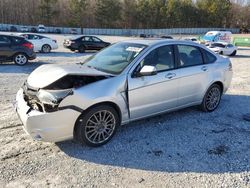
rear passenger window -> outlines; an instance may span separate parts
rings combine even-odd
[[[179,57],[180,61],[179,63],[179,67],[187,67],[192,66],[199,65],[203,64],[202,54],[201,53],[199,49],[199,48],[193,46],[185,45],[177,45],[177,46],[179,53]]]
[[[209,64],[212,63],[216,61],[216,57],[211,53],[204,49],[201,49],[203,54],[204,62],[205,64]]]
[[[12,38],[14,42],[14,43],[19,44],[22,42],[22,38],[18,38],[14,37]]]

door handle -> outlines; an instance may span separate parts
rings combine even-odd
[[[169,74],[165,75],[165,78],[171,79],[175,77],[177,75],[174,73],[167,73]]]
[[[204,66],[200,69],[204,71],[204,72],[208,70],[208,67],[206,66]]]

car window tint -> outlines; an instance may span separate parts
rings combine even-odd
[[[10,42],[9,38],[5,36],[0,36],[0,44],[9,44]]]
[[[82,41],[92,41],[91,37],[84,37],[83,36]]]
[[[228,44],[227,46],[228,48],[232,48],[234,46],[232,44]]]
[[[35,35],[34,34],[33,40],[36,40],[41,39],[39,36]]]
[[[19,44],[23,41],[22,38],[13,37],[12,40],[17,44]]]
[[[95,37],[92,37],[93,41],[96,42],[101,42],[101,40]]]
[[[188,45],[177,45],[177,46],[179,53],[179,57],[180,61],[179,63],[179,67],[185,67],[199,65],[203,64],[202,54],[201,54],[200,50],[196,47]]]
[[[217,47],[225,48],[225,45],[224,45],[220,43],[216,43],[212,44],[212,46]]]
[[[33,40],[34,39],[34,35],[26,35],[28,36],[24,38],[27,38],[29,40]]]
[[[212,63],[216,61],[216,57],[211,53],[204,49],[201,49],[203,54],[204,62],[206,64]]]
[[[160,47],[154,50],[147,55],[141,63],[141,66],[148,65],[155,66],[157,70],[157,71],[161,71],[173,69],[174,67],[174,55],[173,46],[169,45],[161,47]]]

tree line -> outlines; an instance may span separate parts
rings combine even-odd
[[[34,25],[43,24],[47,26],[79,27],[86,28],[157,28],[172,28],[205,27],[243,27],[250,28],[250,4],[243,0],[156,0],[10,0],[0,0],[0,23],[28,25]]]

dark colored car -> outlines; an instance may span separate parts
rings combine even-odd
[[[147,38],[147,35],[145,34],[140,34],[139,37],[142,38]]]
[[[61,30],[57,28],[55,31],[56,34],[61,34]]]
[[[70,32],[70,34],[78,34],[77,29],[71,29]]]
[[[74,38],[64,40],[64,47],[70,49],[72,51],[78,50],[80,53],[84,53],[87,50],[100,50],[110,45],[110,43],[102,41],[102,40],[94,36],[82,36]]]
[[[10,29],[11,32],[17,32],[18,31],[16,27],[15,26],[11,26]]]
[[[162,36],[161,37],[161,38],[166,39],[173,39],[173,37],[172,36],[164,35]]]
[[[37,33],[37,29],[34,27],[32,27],[31,30],[32,33]]]
[[[18,65],[24,65],[29,61],[27,60],[32,60],[36,58],[36,55],[33,49],[33,44],[29,42],[22,37],[15,36],[9,35],[0,35],[0,62],[7,61],[13,61]]]

